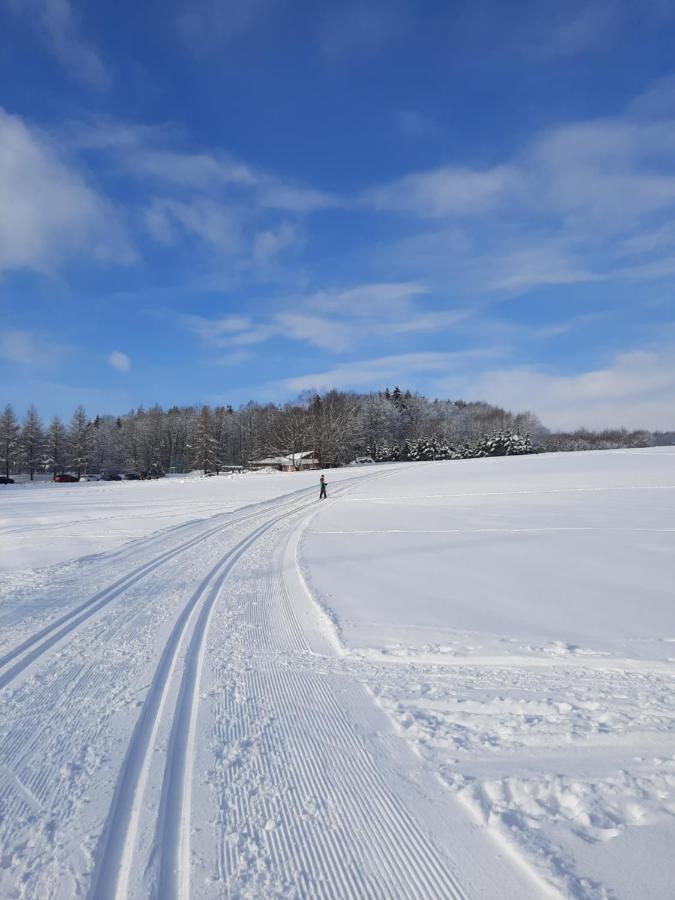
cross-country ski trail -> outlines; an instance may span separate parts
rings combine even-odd
[[[343,653],[331,623],[309,595],[296,560],[297,540],[317,509],[314,489],[236,515],[219,517],[166,533],[165,541],[137,541],[137,549],[96,558],[90,595],[76,597],[0,656],[2,719],[0,783],[0,894],[10,897],[158,898],[162,900],[223,897],[430,898],[525,897],[541,890],[505,848],[495,845],[405,742]],[[356,476],[335,489],[327,503],[337,502],[359,480]]]

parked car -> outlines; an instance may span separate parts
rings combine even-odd
[[[61,483],[75,483],[80,480],[78,476],[68,473],[59,473],[54,476],[54,482]]]
[[[0,484],[5,485],[9,484],[13,484],[16,482],[11,477],[1,476],[0,477]]]
[[[349,464],[350,466],[363,465],[373,464],[374,462],[371,456],[361,456],[356,458]]]
[[[88,473],[90,474],[85,474],[80,476],[80,481],[101,481],[101,475],[93,473]]]
[[[102,481],[122,481],[122,476],[116,473],[105,473],[102,477]]]
[[[129,472],[124,474],[124,480],[141,480],[141,476],[137,473],[133,472]]]
[[[164,472],[161,466],[156,465],[152,465],[149,469],[141,472],[140,477],[142,480],[153,479],[164,477]]]

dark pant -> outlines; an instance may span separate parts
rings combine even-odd
[[[320,499],[328,498],[327,497],[326,484],[321,484],[320,489]]]

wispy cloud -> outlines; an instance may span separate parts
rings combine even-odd
[[[429,293],[429,287],[415,280],[405,282],[372,282],[345,289],[320,290],[308,296],[306,302],[308,306],[325,311],[337,311],[365,317],[386,314],[391,315],[410,309],[413,300]]]
[[[488,169],[446,166],[409,174],[366,192],[364,202],[375,210],[396,212],[407,235],[395,242],[386,260],[397,274],[406,274],[424,265],[437,274],[452,274],[466,287],[487,292],[520,293],[542,285],[570,284],[611,280],[645,280],[669,277],[675,260],[675,247],[670,240],[675,214],[675,89],[669,80],[629,106],[622,116],[559,125],[534,136],[519,152]]]
[[[78,17],[70,0],[8,0],[9,8],[18,16],[24,18],[27,26],[36,30],[50,52],[64,67],[73,78],[90,87],[97,89],[106,89],[112,84],[112,76],[111,71],[91,44],[87,42],[83,36]]]
[[[436,384],[437,389],[455,396],[478,397],[510,408],[534,410],[549,427],[565,429],[616,427],[617,423],[633,428],[666,429],[675,427],[675,344],[668,343],[640,348],[618,354],[604,366],[570,375],[548,370],[541,366],[520,366],[491,369],[473,377],[455,376],[439,380]]]
[[[131,370],[132,365],[130,357],[121,351],[113,351],[108,355],[107,360],[110,366],[120,372],[127,373]]]
[[[413,214],[423,217],[473,216],[482,214],[498,206],[513,192],[519,173],[511,167],[501,166],[480,171],[458,166],[444,166],[436,169],[409,174],[390,184],[368,191],[365,198],[367,203],[376,209]]]
[[[244,198],[261,209],[276,209],[299,213],[306,213],[340,204],[337,199],[321,191],[278,176],[247,164],[221,149],[204,149],[197,151],[188,148],[182,149],[170,146],[176,139],[170,128],[154,128],[130,126],[103,119],[80,124],[69,129],[70,139],[84,149],[104,151],[110,154],[122,171],[132,178],[177,189],[208,193],[211,198],[216,194]]]
[[[350,352],[374,338],[385,339],[433,331],[447,331],[470,316],[464,309],[424,310],[417,301],[429,291],[423,284],[410,283],[372,283],[341,290],[326,290],[288,299],[284,308],[258,317],[227,316],[211,319],[193,315],[182,318],[189,329],[209,345],[219,348],[258,344],[276,338],[302,342],[333,353]]]
[[[303,218],[310,214],[343,203],[327,193],[248,164],[222,149],[195,149],[186,145],[185,136],[169,126],[156,127],[138,126],[103,118],[70,124],[62,130],[62,142],[81,153],[97,155],[121,177],[136,183],[136,189],[147,197],[142,205],[142,224],[147,234],[160,244],[181,246],[187,236],[193,243],[237,259],[244,266],[267,264],[293,249],[301,240]]]
[[[334,388],[359,388],[368,389],[381,386],[385,383],[395,381],[405,382],[410,376],[422,373],[444,373],[455,370],[457,366],[465,364],[467,360],[501,355],[503,348],[485,348],[478,350],[449,353],[428,352],[410,353],[386,356],[345,363],[328,370],[287,379],[284,383],[285,388],[290,391],[319,390]]]
[[[57,365],[63,361],[70,352],[70,348],[43,336],[23,330],[0,330],[0,360],[10,363],[34,368],[49,367]]]
[[[239,217],[231,210],[206,198],[200,197],[188,202],[167,198],[154,198],[145,211],[145,221],[149,232],[158,242],[170,245],[178,243],[186,234],[195,237],[218,251],[227,255],[234,255],[242,249],[242,231]]]
[[[64,158],[59,149],[48,136],[29,127],[18,117],[10,115],[0,108],[0,261],[0,270],[31,268],[50,272],[67,259],[82,253],[98,262],[128,263],[134,259],[134,254],[119,215],[110,202],[87,182],[75,161]]]
[[[253,242],[253,257],[258,262],[264,263],[269,261],[298,242],[298,229],[288,222],[282,221],[277,226],[259,231],[255,236]]]

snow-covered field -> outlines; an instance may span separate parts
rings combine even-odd
[[[236,897],[669,898],[675,883],[675,448],[367,467],[329,472],[329,501],[317,503],[317,473],[0,489],[0,896],[36,898]]]

